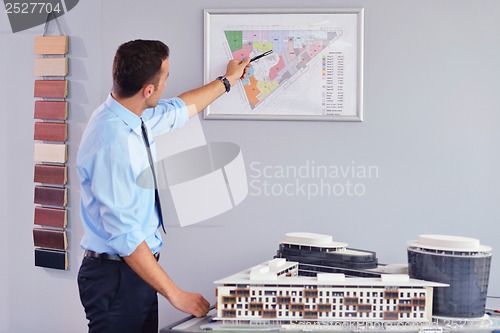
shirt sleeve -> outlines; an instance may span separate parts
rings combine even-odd
[[[184,126],[189,119],[189,115],[187,107],[183,100],[177,97],[169,99],[159,99],[157,107],[145,110],[142,116],[143,120],[148,123],[148,128],[150,129],[153,136],[161,135],[169,132],[176,128]]]
[[[107,244],[116,251],[119,256],[129,256],[146,238],[146,236],[141,228],[141,224],[138,220],[137,212],[141,211],[140,203],[142,202],[139,197],[142,192],[138,191],[130,164],[125,162],[129,157],[128,151],[122,147],[112,146],[102,150],[97,153],[94,160],[90,186],[99,207],[99,217],[102,221],[103,228],[107,236]],[[149,190],[147,194],[152,193]]]

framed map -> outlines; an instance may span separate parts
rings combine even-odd
[[[341,9],[321,8],[317,9],[206,9],[204,14],[205,22],[205,83],[209,83],[225,73],[228,60],[236,59],[252,58],[272,49],[272,53],[252,62],[245,77],[232,87],[230,92],[222,96],[204,110],[204,119],[306,120],[335,121],[363,121],[363,9]]]

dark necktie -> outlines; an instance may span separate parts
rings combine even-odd
[[[149,141],[147,133],[147,130],[144,123],[141,118],[141,124],[142,134],[146,147],[148,158],[152,173],[153,177],[155,192],[155,206],[157,210],[160,222],[160,223],[165,234],[166,234],[166,231],[163,222],[161,206],[159,195],[155,170],[151,152],[150,147]]]

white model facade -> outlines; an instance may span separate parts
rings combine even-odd
[[[226,323],[243,324],[285,324],[307,322],[361,321],[365,322],[388,321],[402,321],[416,323],[430,323],[432,319],[432,306],[433,288],[447,286],[443,284],[411,279],[407,275],[391,274],[384,275],[380,278],[346,278],[344,274],[320,273],[315,277],[298,276],[298,263],[286,261],[285,259],[275,259],[215,282],[217,286],[217,316],[214,320],[220,320]]]

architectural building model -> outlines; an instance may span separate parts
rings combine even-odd
[[[440,235],[420,235],[419,239],[408,242],[408,266],[410,276],[418,279],[446,283],[450,287],[437,290],[434,295],[433,313],[435,317],[464,318],[479,318],[484,316],[488,285],[491,260],[491,247],[480,244],[479,240],[471,238]]]
[[[284,258],[290,261],[294,261],[299,262],[299,275],[310,276],[315,276],[318,272],[335,273],[343,273],[350,276],[371,277],[380,277],[381,274],[372,270],[378,267],[378,260],[375,252],[350,248],[347,248],[348,244],[334,241],[332,236],[312,233],[288,233],[280,245],[275,258]]]
[[[281,325],[285,327],[303,322],[328,323],[336,321],[393,321],[402,320],[412,323],[430,323],[432,319],[432,299],[434,287],[447,287],[445,284],[412,279],[408,275],[386,274],[379,278],[348,277],[340,273],[318,273],[316,277],[298,276],[298,263],[286,261],[285,259],[275,259],[215,282],[217,286],[217,316],[214,320],[220,320],[227,324],[260,324]]]
[[[347,248],[347,244],[333,241],[331,236],[308,233],[289,233],[281,243],[276,258],[215,282],[217,299],[215,322],[236,329],[250,325],[264,325],[269,329],[304,329],[304,325],[332,325],[338,329],[346,327],[336,325],[347,322],[363,325],[361,329],[383,329],[401,322],[413,328],[439,324],[439,320],[444,318],[461,319],[473,318],[472,322],[482,327],[490,325],[474,319],[485,316],[485,306],[491,257],[491,248],[480,244],[478,240],[468,238],[437,235],[421,235],[419,240],[408,242],[409,274],[389,274],[377,269],[378,261],[374,252]],[[319,326],[309,326],[310,330],[326,328]]]

